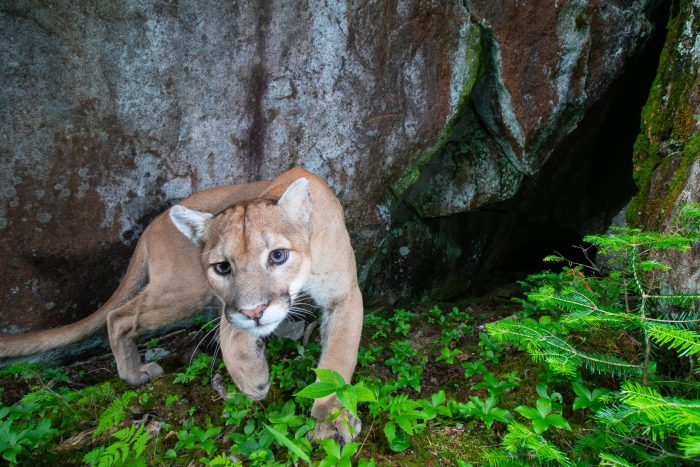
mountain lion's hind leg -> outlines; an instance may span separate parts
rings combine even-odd
[[[190,297],[182,297],[175,293],[152,293],[147,286],[138,296],[110,312],[107,317],[107,322],[110,345],[115,357],[119,376],[129,384],[137,386],[147,383],[163,374],[162,368],[155,362],[143,363],[136,344],[136,339],[140,331],[150,329],[155,329],[178,321],[190,315],[201,304],[201,300],[194,300]],[[153,295],[158,295],[158,299],[152,299]]]

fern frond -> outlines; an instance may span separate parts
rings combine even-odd
[[[109,407],[100,415],[97,426],[92,437],[96,437],[103,433],[124,420],[126,416],[126,410],[131,400],[137,396],[136,392],[132,391],[125,391],[120,398],[113,400]]]
[[[490,466],[495,467],[507,467],[518,466],[522,465],[522,462],[518,460],[516,456],[509,452],[504,449],[487,449],[483,454],[483,458],[484,462]]]
[[[550,462],[554,462],[562,466],[574,466],[574,464],[558,447],[530,429],[526,426],[517,422],[512,422],[508,424],[508,433],[503,437],[502,444],[505,450],[515,453],[520,449],[524,449],[533,453],[540,460]]]
[[[600,461],[599,466],[607,466],[630,467],[634,466],[626,460],[619,456],[609,453],[604,452],[600,454]]]
[[[693,355],[700,352],[700,335],[689,329],[683,329],[656,322],[646,322],[643,326],[648,335],[659,345],[663,345],[672,350],[677,351],[680,356],[686,356]]]
[[[688,430],[693,430],[700,426],[700,400],[693,400],[665,397],[653,389],[634,382],[625,382],[622,387],[620,393],[622,402],[634,413],[630,421],[644,428],[645,432],[654,440],[658,438],[663,440],[668,435],[672,433],[682,434],[688,434]]]
[[[688,307],[692,305],[696,302],[700,300],[700,294],[696,293],[690,294],[665,294],[647,295],[646,298],[654,301],[667,303],[669,304]]]
[[[635,382],[625,382],[621,387],[621,391],[622,401],[633,409],[649,418],[652,422],[665,423],[671,423],[677,430],[681,429],[685,426],[700,426],[700,400],[695,399],[667,398],[652,388],[647,387]]]
[[[559,318],[561,323],[572,329],[589,329],[593,327],[599,327],[604,325],[611,328],[620,329],[633,329],[639,326],[639,317],[613,308],[603,307],[597,307],[571,311],[571,312]]]
[[[690,436],[681,437],[678,442],[678,446],[684,451],[684,455],[689,458],[694,457],[700,456],[700,435],[688,435]]]
[[[619,377],[638,377],[642,374],[640,366],[629,362],[620,358],[611,355],[592,353],[579,352],[581,358],[582,366],[592,373],[604,374],[608,374]]]
[[[646,317],[645,320],[650,322],[661,323],[676,327],[685,329],[691,327],[696,327],[700,322],[700,313],[695,311],[678,311],[675,309],[672,311],[661,313],[661,317],[653,318]]]
[[[146,465],[142,455],[150,438],[150,433],[145,429],[145,425],[141,424],[120,429],[111,436],[118,440],[106,446],[100,446],[87,453],[82,460],[92,466],[102,467],[123,466],[131,466]]]
[[[609,374],[624,377],[638,376],[642,374],[639,366],[613,356],[584,352],[577,349],[568,342],[536,323],[511,320],[503,320],[487,325],[487,331],[498,341],[509,341],[515,337],[520,341],[525,341],[527,350],[531,355],[534,361],[545,361],[550,364],[553,370],[568,375],[575,374],[575,369],[582,367],[594,373]]]

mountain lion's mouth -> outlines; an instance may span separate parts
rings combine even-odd
[[[276,328],[283,322],[287,315],[288,310],[281,306],[277,305],[270,305],[259,318],[251,318],[239,312],[230,313],[226,313],[226,317],[231,324],[239,328],[256,336],[262,337],[266,337],[273,333]]]

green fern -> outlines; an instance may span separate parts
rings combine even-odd
[[[538,460],[540,464],[543,461],[557,464],[563,466],[573,466],[574,464],[558,447],[528,427],[518,422],[511,422],[508,426],[508,431],[502,441],[503,450],[511,454],[515,454],[521,451],[534,455]]]
[[[677,398],[666,398],[652,388],[646,387],[634,382],[625,382],[621,388],[621,401],[631,408],[635,413],[648,419],[649,425],[670,425],[673,430],[680,431],[690,427],[700,427],[700,400],[689,400]]]
[[[145,449],[150,438],[150,434],[145,428],[143,424],[123,428],[115,432],[112,436],[116,441],[106,446],[101,446],[94,449],[89,452],[83,457],[83,461],[91,466],[101,467],[124,466],[146,466],[146,461],[142,456]]]
[[[548,363],[553,371],[570,376],[576,376],[580,367],[584,368],[593,373],[606,374],[622,377],[638,376],[642,373],[640,367],[615,356],[585,352],[576,348],[565,339],[559,337],[536,322],[522,322],[506,319],[487,325],[487,330],[493,337],[502,342],[509,342],[514,338],[523,343],[535,362],[543,361]]]
[[[131,400],[137,396],[136,392],[132,391],[127,391],[122,394],[122,396],[112,401],[110,405],[100,416],[98,420],[98,424],[92,436],[96,437],[125,420],[126,416],[126,411]]]
[[[633,464],[628,463],[624,458],[608,453],[600,453],[600,461],[599,466],[629,467],[633,467]]]
[[[696,457],[700,456],[700,435],[687,435],[689,436],[684,436],[679,439],[678,445],[683,451],[685,456],[689,458]]]
[[[700,335],[691,330],[674,327],[667,324],[663,324],[656,322],[647,322],[642,326],[649,336],[659,345],[665,346],[670,349],[678,352],[680,356],[689,356],[700,352]]]

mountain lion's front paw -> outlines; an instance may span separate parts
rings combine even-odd
[[[342,445],[350,442],[361,432],[361,421],[346,409],[342,409],[339,416],[329,422],[319,419],[317,422],[315,429],[308,435],[310,440],[317,441],[328,438],[332,438],[338,441]]]

